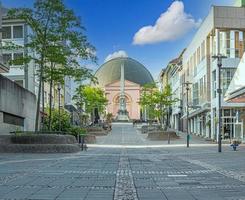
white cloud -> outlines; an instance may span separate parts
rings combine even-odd
[[[127,53],[125,51],[121,50],[115,52],[111,54],[110,54],[105,58],[105,62],[106,62],[112,59],[119,57],[128,57]]]
[[[167,41],[175,40],[186,34],[191,29],[200,25],[201,20],[196,21],[193,17],[192,15],[185,13],[184,8],[184,3],[181,1],[174,1],[168,9],[168,10],[161,14],[157,21],[156,21],[154,26],[151,25],[142,27],[134,36],[133,40],[133,44],[139,45],[146,44],[151,44],[160,42]]]

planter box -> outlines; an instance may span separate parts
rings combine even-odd
[[[75,153],[80,151],[80,148],[78,144],[6,144],[0,146],[0,152],[3,153]]]
[[[88,135],[84,136],[85,143],[89,144],[93,144],[96,143],[96,136],[94,135]]]
[[[143,134],[147,134],[147,133],[152,131],[161,130],[161,128],[162,130],[161,125],[154,125],[148,126],[150,125],[145,125],[141,127],[141,133]]]
[[[77,143],[76,139],[74,136],[70,135],[65,135],[47,134],[34,134],[30,135],[19,135],[21,136],[15,135],[11,136],[11,142],[15,144],[73,144]]]
[[[0,152],[3,153],[3,152],[8,153],[72,153],[79,152],[80,148],[75,137],[71,135],[67,135],[37,134],[38,135],[33,134],[31,135],[22,135],[18,136],[14,135],[8,135],[0,136],[0,140],[1,144],[0,147]]]
[[[170,136],[170,140],[175,140],[181,138],[175,133],[177,132],[171,131],[151,131],[153,132],[149,132],[147,138],[147,139],[152,140],[160,140],[167,141]]]

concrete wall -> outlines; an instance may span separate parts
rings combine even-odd
[[[9,133],[10,131],[14,131],[18,129],[28,131],[33,131],[34,129],[35,116],[36,104],[36,99],[35,95],[17,84],[5,77],[1,75],[0,76],[0,134]],[[24,120],[24,126],[19,126],[7,123],[4,123],[3,120],[5,113],[10,114],[19,118],[23,118]]]

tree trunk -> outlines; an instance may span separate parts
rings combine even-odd
[[[49,95],[50,93],[49,98],[49,114],[48,129],[49,131],[53,131],[51,130],[52,116],[52,97],[53,81],[53,63],[51,63],[51,67],[50,80],[50,90]]]
[[[49,115],[48,130],[51,131],[52,131],[51,128],[52,112],[52,96],[53,82],[52,78],[51,77],[50,84],[50,89],[49,104]]]
[[[35,131],[36,133],[39,129],[39,123],[40,107],[41,92],[43,77],[43,63],[40,67],[39,83],[38,94],[37,99],[38,97],[37,102],[36,116],[35,125]]]
[[[45,104],[44,100],[45,102],[44,95],[44,86],[45,88],[44,83],[44,76],[42,79],[42,96],[41,94],[42,98],[42,122],[41,126],[42,124],[41,129],[43,132],[44,128],[44,119],[45,115],[44,117],[45,109]]]

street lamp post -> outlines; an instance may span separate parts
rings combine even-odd
[[[61,118],[60,120],[61,116],[61,111],[60,113],[61,105],[61,92],[60,94],[61,88],[61,84],[59,81],[58,86],[58,106],[59,120],[59,133],[61,130]]]
[[[184,82],[186,83],[182,83],[185,85],[186,91],[186,102],[187,106],[185,107],[187,108],[186,115],[186,119],[187,117],[186,121],[186,125],[187,139],[187,148],[189,148],[190,141],[190,137],[188,124],[189,114],[189,101],[188,94],[190,89],[189,85],[193,84],[189,82]]]
[[[219,54],[215,56],[212,56],[212,58],[217,59],[218,73],[218,86],[217,90],[218,96],[218,152],[222,152],[222,144],[221,139],[222,141],[221,134],[222,128],[221,111],[221,96],[222,92],[221,85],[221,73],[222,63],[222,59],[227,58],[227,57],[220,54]]]

